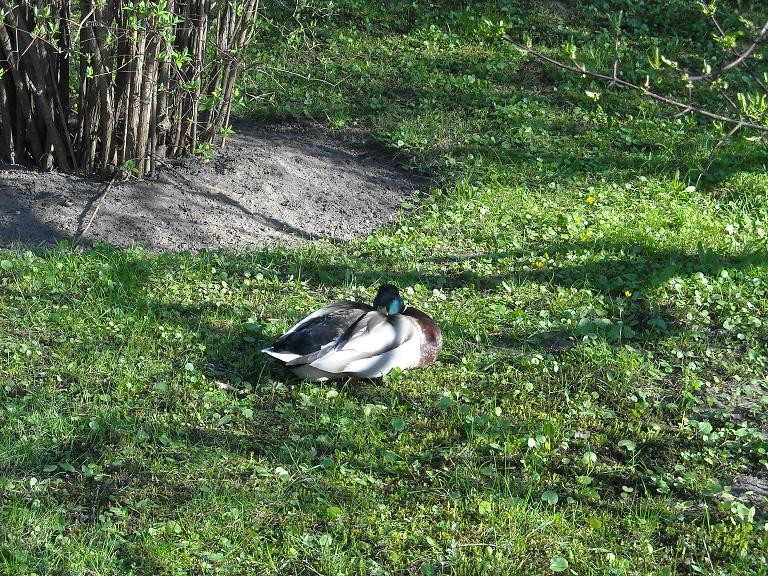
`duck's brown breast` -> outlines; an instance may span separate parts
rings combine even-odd
[[[421,332],[422,342],[420,347],[421,355],[419,363],[419,367],[424,367],[434,362],[441,351],[443,342],[442,333],[438,325],[426,314],[416,309],[408,308],[402,314],[408,316],[414,319]]]

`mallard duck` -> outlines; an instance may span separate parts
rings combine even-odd
[[[426,314],[413,308],[406,308],[397,288],[391,284],[384,284],[379,289],[372,306],[360,302],[344,301],[333,303],[314,312],[295,325],[263,351],[300,377],[320,381],[347,377],[368,378],[380,377],[397,367],[403,369],[427,366],[437,358],[442,346],[441,328]]]

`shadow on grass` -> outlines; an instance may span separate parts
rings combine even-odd
[[[640,245],[627,246],[608,241],[595,244],[561,242],[539,247],[537,252],[565,262],[574,255],[583,257],[576,263],[538,269],[530,265],[531,251],[505,250],[449,256],[424,256],[419,263],[397,262],[384,271],[374,265],[376,257],[348,256],[316,251],[261,250],[241,253],[204,252],[196,257],[193,272],[212,267],[235,283],[247,275],[259,273],[274,281],[292,283],[300,277],[302,285],[325,292],[328,302],[336,299],[337,289],[347,289],[351,281],[368,287],[390,281],[402,287],[418,284],[450,291],[468,286],[490,294],[498,291],[504,282],[514,292],[516,287],[537,284],[589,290],[603,297],[601,318],[586,318],[588,322],[604,318],[631,327],[639,341],[649,342],[669,337],[675,330],[674,310],[656,303],[647,293],[677,277],[684,278],[699,273],[714,279],[724,270],[742,270],[750,267],[768,265],[768,251],[758,249],[732,255],[719,255],[701,249],[695,254]],[[218,379],[237,378],[244,380],[271,374],[273,365],[258,351],[280,335],[266,319],[277,316],[281,307],[266,301],[261,311],[250,310],[245,302],[228,311],[216,303],[188,303],[171,299],[147,286],[157,286],[159,275],[186,274],[184,268],[187,257],[164,254],[152,259],[142,253],[128,252],[101,244],[93,250],[111,266],[108,280],[101,277],[102,271],[94,267],[80,283],[80,291],[98,289],[110,306],[148,315],[166,324],[180,326],[198,335],[205,349],[207,375]],[[551,352],[570,348],[563,340],[578,338],[579,334],[565,332],[559,333],[523,334],[502,323],[495,328],[503,335],[496,345],[506,347],[525,345]],[[444,318],[436,317],[443,330],[449,352],[451,344],[467,337],[465,330]],[[477,272],[466,265],[473,261],[483,261],[497,270],[507,268],[506,274]],[[269,284],[254,289],[270,291],[278,299],[281,292]],[[41,292],[39,298],[60,298],[60,294]],[[299,318],[312,310],[301,310]]]

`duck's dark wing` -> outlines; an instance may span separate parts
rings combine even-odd
[[[319,352],[329,344],[334,343],[348,331],[352,326],[374,308],[361,303],[348,301],[341,301],[320,309],[303,319],[282,336],[275,341],[271,349],[275,352],[296,354],[301,357],[301,363],[310,362],[314,359],[302,358]]]

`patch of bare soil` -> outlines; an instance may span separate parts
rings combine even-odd
[[[209,163],[189,158],[160,168],[158,179],[141,182],[129,181],[114,184],[99,203],[106,181],[56,173],[46,173],[0,164],[0,245],[52,245],[63,239],[70,241],[86,226],[97,205],[99,210],[80,243],[108,242],[123,247],[141,245],[152,251],[213,249],[296,244],[318,239],[342,241],[366,235],[396,218],[403,202],[428,187],[428,182],[401,169],[361,132],[349,132],[338,137],[305,122],[268,126],[239,125],[223,149]]]

